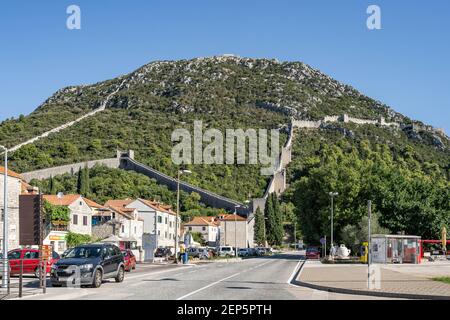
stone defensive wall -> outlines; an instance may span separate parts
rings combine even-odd
[[[29,182],[34,179],[40,180],[49,178],[53,176],[65,174],[75,174],[81,169],[86,167],[91,168],[97,165],[103,165],[109,168],[119,168],[120,162],[119,158],[109,158],[111,159],[106,159],[89,161],[66,165],[45,169],[28,172],[21,174],[26,181]]]

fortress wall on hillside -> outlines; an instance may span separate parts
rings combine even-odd
[[[237,209],[238,214],[245,216],[249,216],[249,210],[240,202],[227,198],[192,185],[186,182],[180,181],[180,189],[188,193],[197,192],[201,198],[201,202],[214,208],[222,208],[230,212],[234,212],[236,204],[242,207]],[[145,175],[155,180],[159,183],[165,185],[172,190],[176,190],[177,186],[177,179],[169,176],[138,162],[131,158],[127,157],[122,157],[120,160],[120,168],[126,170],[131,170]]]
[[[26,181],[28,182],[34,179],[42,180],[43,179],[47,179],[53,176],[65,174],[73,174],[77,173],[80,169],[86,167],[91,168],[97,165],[103,165],[109,168],[119,168],[120,163],[119,158],[111,158],[109,159],[95,160],[91,161],[83,162],[55,167],[46,169],[38,170],[21,174]]]

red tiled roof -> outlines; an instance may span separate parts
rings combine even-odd
[[[118,207],[110,205],[108,207],[112,210],[120,214],[129,219],[134,219],[133,215],[132,215],[136,209],[132,208],[128,208]]]
[[[8,172],[7,173],[9,177],[18,178],[16,179],[24,180],[22,176],[19,174],[15,172],[8,169]],[[4,175],[5,172],[5,168],[1,166],[0,167],[0,175]]]
[[[99,208],[103,208],[105,207],[101,205],[92,200],[85,198],[83,198],[88,206],[94,208],[101,209]]]
[[[229,214],[225,214],[227,215],[220,216],[219,219],[221,221],[247,221],[247,219],[242,217],[239,215]]]
[[[171,210],[171,206],[169,205],[165,205],[155,201],[153,201],[142,199],[137,199],[140,201],[150,207],[154,209],[159,211],[168,213],[172,215],[176,215],[176,213],[175,212]]]
[[[106,208],[107,207],[112,206],[116,207],[120,207],[124,208],[125,207],[129,204],[135,200],[127,199],[122,199],[120,200],[110,200],[105,203]]]
[[[189,222],[184,224],[184,226],[217,226],[217,224],[215,222],[215,221],[214,217],[195,217]]]
[[[73,195],[64,195],[60,198],[59,199],[57,195],[43,195],[44,200],[48,201],[49,202],[54,205],[67,206],[71,205],[73,203],[78,200],[81,196],[82,195],[71,194]]]

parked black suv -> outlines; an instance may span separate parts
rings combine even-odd
[[[101,286],[103,279],[114,278],[116,282],[122,282],[124,278],[124,259],[120,249],[116,245],[112,244],[101,243],[99,244],[87,244],[78,246],[70,250],[65,257],[53,265],[51,272],[51,282],[53,287],[59,287],[65,284],[69,284],[89,285],[96,288]]]
[[[166,248],[160,247],[161,248],[157,248],[154,255],[156,257],[168,258],[169,257],[172,255],[170,248]]]

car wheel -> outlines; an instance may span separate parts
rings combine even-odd
[[[136,268],[136,264],[134,264],[132,268],[134,271]]]
[[[102,274],[101,270],[96,270],[94,274],[94,277],[92,287],[97,288],[99,288],[101,286],[102,282]]]
[[[115,278],[115,281],[118,283],[123,282],[124,278],[124,268],[122,267],[120,267],[117,274]]]
[[[39,267],[36,267],[34,272],[34,276],[37,278],[40,278],[40,272]]]

